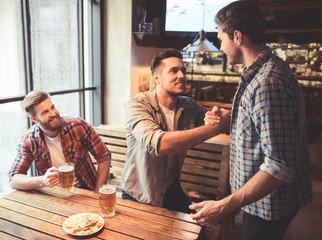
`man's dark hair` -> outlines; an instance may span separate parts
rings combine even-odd
[[[241,0],[239,1],[235,1],[221,9],[217,14],[215,18],[216,24],[222,28],[222,31],[228,34],[230,39],[233,39],[235,30],[239,30],[243,34],[247,35],[252,43],[257,45],[266,43],[265,30],[265,19],[261,9],[256,1],[252,0]]]
[[[152,75],[155,72],[156,68],[160,65],[162,60],[167,58],[174,57],[182,59],[183,58],[181,52],[179,50],[172,48],[168,49],[165,49],[157,53],[153,58],[151,62],[151,69]]]

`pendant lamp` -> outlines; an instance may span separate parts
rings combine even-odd
[[[219,52],[220,50],[216,47],[205,37],[206,35],[205,31],[202,29],[199,34],[200,37],[191,44],[188,44],[185,48],[184,46],[183,51],[194,52]]]
[[[192,52],[220,52],[220,50],[216,47],[206,38],[206,34],[204,30],[203,31],[204,26],[205,10],[205,2],[204,0],[203,7],[203,14],[202,29],[196,37],[197,38],[199,34],[199,38],[197,40],[194,40],[192,44],[188,44],[187,46],[183,48],[183,51]]]

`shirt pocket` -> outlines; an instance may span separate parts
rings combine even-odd
[[[247,136],[251,137],[254,129],[251,118],[250,113],[249,107],[243,102],[241,100],[239,107],[237,119],[237,126],[236,130],[237,136],[247,137]]]

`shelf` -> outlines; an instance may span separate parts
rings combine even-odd
[[[293,34],[306,33],[304,34],[311,33],[322,33],[322,29],[320,28],[316,28],[312,29],[267,29],[266,32],[268,34],[276,34],[274,33],[283,34]]]
[[[134,38],[138,46],[147,46],[151,47],[168,48],[172,48],[181,49],[183,48],[190,43],[187,39],[184,39],[168,38],[158,35],[153,35],[152,33],[140,32],[133,32]]]

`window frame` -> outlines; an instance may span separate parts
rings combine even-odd
[[[88,122],[93,125],[97,126],[103,123],[104,110],[103,105],[103,89],[102,60],[102,27],[103,12],[102,1],[96,0],[77,0],[78,10],[79,48],[79,88],[49,92],[50,96],[74,93],[80,93],[80,117],[85,119],[86,106],[85,101],[85,94],[87,91],[90,95],[90,103],[88,108],[89,114]],[[32,58],[31,57],[30,27],[29,0],[20,0],[21,6],[23,41],[24,60],[25,80],[25,95],[12,97],[0,98],[0,104],[22,101],[29,92],[33,90]],[[88,9],[87,13],[88,15],[88,45],[89,49],[88,70],[88,76],[92,85],[91,87],[85,87],[84,64],[84,53],[83,34],[84,30],[83,5],[85,1],[87,1]],[[33,124],[28,119],[28,128]]]

